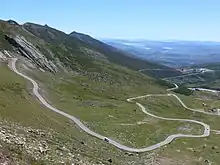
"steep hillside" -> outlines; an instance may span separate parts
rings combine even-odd
[[[47,26],[42,26],[30,23],[27,23],[23,25],[24,28],[33,34],[46,41],[52,44],[58,49],[66,49],[71,52],[77,54],[75,55],[75,59],[79,61],[84,60],[84,64],[87,59],[88,65],[93,65],[90,63],[94,63],[93,60],[100,61],[107,61],[122,65],[127,67],[133,69],[137,70],[145,68],[159,68],[163,67],[163,66],[152,63],[132,57],[131,58],[128,54],[110,46],[103,43],[87,35],[82,34],[80,33],[74,32],[69,35],[57,30]]]
[[[156,80],[131,69],[135,69],[131,62],[135,60],[136,70],[142,63],[144,67],[153,67],[153,64],[124,55],[113,48],[94,40],[96,44],[92,45],[86,41],[51,28],[47,26],[43,26],[27,23],[29,24],[19,25],[13,21],[0,21],[0,54],[1,58],[0,67],[0,91],[1,95],[0,116],[5,123],[0,123],[0,127],[6,128],[13,131],[7,132],[8,140],[0,133],[0,143],[5,148],[0,148],[4,153],[5,160],[15,164],[20,161],[24,164],[32,163],[39,164],[59,164],[63,162],[66,164],[122,164],[126,165],[133,161],[140,164],[149,158],[150,154],[145,154],[140,156],[132,154],[127,154],[104,142],[90,136],[83,132],[71,121],[63,117],[52,112],[39,103],[32,94],[31,85],[26,81],[7,68],[7,63],[12,56],[18,58],[16,65],[19,71],[31,77],[39,83],[41,89],[40,93],[53,105],[58,108],[67,113],[77,117],[86,125],[91,129],[105,136],[110,136],[130,146],[145,145],[146,140],[142,136],[136,139],[134,135],[127,140],[128,135],[134,134],[138,134],[143,131],[144,126],[134,125],[132,128],[119,125],[125,123],[131,124],[143,120],[144,116],[137,108],[134,104],[126,102],[127,97],[142,95],[147,91],[153,93],[159,92],[163,93],[164,89],[158,85],[154,85]],[[155,126],[151,125],[149,131],[152,132]],[[149,138],[147,143],[152,143],[154,139]],[[13,137],[19,137],[18,141]],[[122,56],[121,59],[116,56]],[[122,131],[126,128],[126,132]],[[124,60],[129,62],[124,63]]]
[[[199,120],[210,125],[217,133],[220,129],[218,116],[206,114],[202,103],[211,104],[212,100],[217,101],[209,107],[219,106],[219,96],[213,96],[209,99],[210,95],[193,94],[189,96],[177,94],[187,105],[194,108],[201,107],[202,115],[197,109],[195,113],[185,109],[181,103],[170,95],[165,95],[169,92],[165,89],[174,87],[166,81],[155,79],[141,72],[151,72],[154,76],[158,70],[161,75],[168,74],[169,68],[137,59],[86,35],[74,32],[69,35],[45,25],[45,26],[29,23],[21,25],[10,19],[10,21],[0,21],[0,155],[0,164],[66,164],[89,165],[135,165],[146,164],[150,165],[159,164],[202,164],[211,160],[214,164],[219,162],[219,138],[217,134],[206,138],[182,138],[169,144],[170,137],[183,134],[200,136],[204,129],[197,123],[185,119]],[[149,148],[149,145],[152,150],[142,153],[143,149]],[[178,93],[183,93],[184,88],[180,88]],[[135,103],[134,99],[143,104]],[[209,126],[204,132],[209,132]],[[173,120],[165,117],[173,117]]]
[[[121,50],[106,44],[95,39],[88,35],[83,34],[81,33],[73,32],[69,35],[75,38],[77,38],[87,45],[101,53],[106,55],[109,60],[109,61],[114,62],[121,65],[126,66],[133,69],[138,70],[145,68],[167,68],[167,67],[154,63],[148,62],[137,58],[128,53],[124,52]]]
[[[45,67],[43,63],[47,60],[46,63],[50,62],[50,64],[53,65],[51,62],[58,63],[60,68],[64,68],[62,66],[72,70],[89,70],[95,71],[99,70],[97,63],[113,63],[125,66],[132,69],[136,70],[150,68],[166,68],[166,67],[135,58],[126,53],[122,51],[107,45],[87,35],[82,34],[74,32],[69,35],[45,25],[45,26],[30,23],[26,23],[23,25],[19,25],[11,21],[6,22],[4,21],[0,21],[0,28],[1,26],[0,34],[1,40],[0,46],[6,48],[10,49],[12,44],[25,56],[31,56],[24,50],[20,47],[27,47],[31,41],[32,47],[31,51],[35,51],[35,55],[36,54],[47,57],[43,60],[41,56],[41,61],[35,59],[35,61],[40,67]],[[53,68],[46,68],[53,72],[58,70],[54,66],[49,66],[49,65],[45,65]]]

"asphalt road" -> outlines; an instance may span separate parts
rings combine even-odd
[[[210,126],[204,123],[194,120],[185,119],[167,118],[157,116],[150,113],[149,113],[143,105],[133,100],[136,100],[140,98],[155,96],[172,96],[176,98],[181,104],[181,105],[187,109],[193,111],[200,112],[202,112],[197,110],[193,109],[187,107],[179,97],[174,94],[168,94],[164,95],[160,94],[151,94],[127,99],[127,101],[131,103],[135,103],[141,110],[144,113],[148,115],[159,119],[173,121],[182,121],[189,122],[202,125],[204,127],[204,131],[203,134],[199,135],[181,134],[175,134],[168,136],[165,140],[153,145],[143,148],[132,148],[119,143],[109,138],[99,134],[91,130],[86,126],[77,118],[64,112],[63,111],[56,108],[51,105],[43,98],[39,92],[39,87],[36,81],[25,75],[17,70],[16,65],[17,58],[13,58],[9,60],[9,62],[8,66],[17,74],[31,82],[33,85],[33,89],[32,89],[34,94],[43,105],[49,109],[61,115],[66,117],[71,120],[75,122],[78,126],[80,128],[85,132],[92,136],[104,141],[107,143],[111,144],[120,149],[125,151],[138,153],[139,152],[144,152],[153,150],[168,144],[177,138],[187,137],[194,138],[199,138],[206,137],[210,135]],[[168,91],[173,90],[178,88],[178,85],[177,87],[176,83],[174,88],[168,89]]]

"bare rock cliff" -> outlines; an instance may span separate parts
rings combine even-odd
[[[36,48],[32,43],[28,41],[22,36],[17,36],[13,37],[11,36],[5,35],[5,39],[11,44],[12,44],[15,49],[23,56],[24,56],[30,60],[39,67],[54,73],[58,71],[58,69],[56,65],[51,61],[47,59],[45,55]]]

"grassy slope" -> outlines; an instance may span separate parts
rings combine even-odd
[[[143,119],[152,120],[141,113],[136,106],[125,102],[125,99],[132,93],[135,95],[143,94],[143,90],[151,92],[164,92],[164,90],[150,83],[145,85],[145,81],[151,82],[149,78],[145,77],[143,80],[140,75],[126,69],[125,70],[137,79],[129,81],[123,81],[120,79],[128,74],[117,72],[113,72],[120,75],[118,82],[122,81],[121,86],[114,84],[111,86],[104,83],[95,81],[82,76],[68,77],[62,75],[62,77],[56,77],[49,73],[39,73],[32,76],[39,81],[44,88],[49,88],[48,93],[43,92],[55,105],[72,114],[78,116],[88,123],[91,128],[116,139],[123,143],[131,145],[142,146],[161,140],[168,131],[175,131],[173,123],[159,121],[155,120],[151,123],[141,125],[127,126],[120,126],[116,124],[132,124]],[[30,88],[30,84],[7,69],[5,65],[0,66],[1,78],[1,92],[2,108],[0,109],[2,119],[22,124],[24,126],[30,126],[35,128],[39,128],[50,131],[52,130],[57,132],[51,140],[58,142],[61,146],[65,144],[70,147],[72,152],[76,154],[80,153],[85,157],[89,157],[90,160],[96,161],[101,159],[105,162],[109,158],[113,158],[114,164],[126,164],[130,161],[135,161],[138,165],[145,160],[151,152],[146,154],[142,154],[138,156],[134,155],[129,157],[119,150],[85,134],[77,129],[72,122],[70,122],[64,118],[44,108],[36,101],[33,98],[26,89]],[[87,101],[97,104],[99,104],[94,107],[84,104]],[[85,88],[81,86],[83,83],[92,86]],[[154,134],[159,136],[155,138],[153,133],[156,128],[159,131]],[[105,91],[111,93],[108,94],[101,92],[100,88]],[[168,126],[164,129],[162,129],[162,125],[166,125]],[[99,88],[95,90],[96,98],[92,89]],[[117,136],[120,131],[123,136]],[[147,137],[146,134],[151,134],[151,137]],[[136,81],[139,85],[134,85]],[[153,125],[157,122],[157,126]],[[149,128],[146,132],[146,127]],[[113,118],[108,115],[114,116]],[[159,128],[161,124],[161,130]],[[85,145],[81,143],[83,141]]]
[[[84,65],[83,69],[87,70],[90,69],[94,69],[97,67],[96,62],[99,61],[103,62],[102,56],[104,56],[109,62],[121,65],[127,67],[131,69],[137,70],[145,68],[163,68],[168,69],[168,67],[146,61],[136,58],[132,57],[128,54],[108,45],[101,42],[87,35],[77,33],[77,37],[74,35],[69,35],[62,32],[53,28],[30,23],[27,23],[22,26],[27,30],[36,36],[42,39],[46,42],[50,44],[50,47],[55,55],[57,57],[63,62],[70,67],[74,67],[71,63],[75,62],[80,65]],[[82,48],[86,48],[93,52],[92,54],[88,53],[89,52],[82,51]],[[67,61],[66,57],[71,60]],[[99,55],[96,57],[97,53]]]
[[[55,105],[64,111],[79,117],[81,119],[92,129],[102,134],[113,138],[120,141],[122,143],[132,146],[143,147],[160,141],[166,138],[169,134],[181,132],[185,132],[177,129],[192,124],[177,122],[172,122],[154,119],[154,118],[144,115],[135,104],[127,103],[126,100],[129,97],[141,95],[149,93],[162,93],[166,92],[164,89],[151,83],[152,80],[145,76],[126,69],[122,72],[122,68],[115,68],[116,72],[111,72],[111,70],[106,70],[105,66],[105,72],[117,79],[111,84],[96,81],[87,77],[81,76],[68,77],[68,75],[62,75],[61,79],[50,74],[40,73],[29,73],[34,79],[38,80],[45,91],[49,91],[49,93],[44,93],[49,100]],[[196,127],[195,130],[191,130],[191,132],[197,133]],[[139,122],[145,122],[142,124],[136,124]],[[43,77],[51,77],[47,79]],[[157,133],[153,131],[157,129]],[[133,79],[129,78],[131,75]]]
[[[69,121],[61,116],[49,111],[45,108],[38,103],[40,102],[35,101],[26,89],[27,83],[20,77],[16,75],[12,72],[8,70],[5,65],[0,66],[0,88],[1,86],[0,95],[1,104],[0,109],[1,115],[1,119],[12,122],[19,123],[26,127],[30,127],[39,129],[48,130],[48,132],[52,130],[59,133],[52,139],[55,143],[59,138],[59,142],[62,146],[67,141],[73,143],[73,148],[77,148],[76,153],[81,149],[88,150],[86,146],[84,149],[84,146],[80,144],[83,139],[78,137],[87,137],[84,134],[79,132],[77,128],[73,126],[72,122]]]
[[[69,75],[55,76],[48,73],[42,73],[38,72],[38,74],[28,73],[40,82],[41,86],[45,89],[44,94],[57,106],[68,112],[80,117],[98,131],[102,131],[108,135],[117,135],[120,131],[124,136],[114,137],[127,144],[131,141],[138,146],[140,146],[161,140],[168,129],[172,128],[171,132],[175,123],[167,123],[157,121],[157,126],[153,126],[155,121],[150,124],[135,126],[112,126],[112,124],[122,123],[125,124],[130,123],[132,124],[147,117],[138,111],[136,106],[126,103],[125,99],[130,96],[135,96],[147,93],[165,93],[165,90],[154,85],[148,77],[143,77],[136,73],[129,70],[125,69],[125,73],[117,71],[112,73],[118,74],[118,78],[117,82],[121,82],[120,84],[114,83],[111,85],[96,81],[87,77],[77,75],[69,77]],[[114,148],[86,135],[78,130],[67,120],[43,108],[36,102],[30,96],[25,89],[30,86],[24,80],[8,70],[5,65],[0,68],[2,84],[1,85],[4,93],[0,94],[7,97],[6,101],[13,97],[19,97],[11,100],[10,109],[2,109],[2,117],[22,124],[28,126],[47,129],[51,128],[60,133],[54,139],[61,141],[61,143],[74,144],[80,153],[89,154],[93,153],[92,160],[100,157],[106,160],[110,157],[114,159],[115,164],[121,164],[126,163],[125,159],[128,161],[134,161],[140,164],[146,157],[149,153],[142,154],[138,156],[127,157],[124,153]],[[173,153],[176,149],[181,149],[181,152],[186,152],[188,159],[195,160],[199,155],[203,155],[203,151],[207,153],[211,150],[209,146],[205,150],[193,152],[189,150],[191,144],[194,147],[198,143],[200,150],[204,141],[198,140],[185,139],[176,141],[166,148],[162,148],[156,151],[165,150],[167,151],[160,154],[167,157],[173,158],[173,154],[181,160],[184,156],[177,152]],[[177,108],[179,106],[166,100],[164,104],[169,104],[165,112],[161,110],[159,113],[155,112],[159,108],[152,108],[154,114],[177,117],[179,116],[188,118],[193,114],[180,111],[181,107]],[[209,142],[205,141],[210,146],[216,145],[216,134]],[[213,117],[208,121],[212,121],[212,124],[216,123],[214,128],[218,130],[217,117]],[[212,154],[213,161],[218,161],[217,156]],[[133,79],[124,80],[128,75],[132,75]],[[201,115],[193,115],[192,118],[196,118],[201,117]],[[146,139],[146,134],[150,134],[153,136]],[[161,99],[158,99],[158,106],[161,106]],[[17,112],[15,116],[13,107],[16,107]],[[11,92],[3,89],[10,89],[14,92],[9,95]],[[80,141],[84,141],[87,145],[82,145]],[[182,141],[187,142],[187,145],[183,145]],[[147,126],[148,130],[153,132],[145,132]],[[207,120],[207,116],[203,116],[205,121]],[[133,140],[136,136],[141,138]],[[184,125],[178,125],[178,127],[184,127]],[[114,116],[115,118],[109,117],[108,115]],[[104,131],[100,128],[107,128]],[[155,129],[159,130],[154,134]],[[12,100],[17,100],[20,102],[15,102]],[[92,102],[95,106],[91,107]],[[22,92],[17,95],[16,92]],[[131,132],[134,134],[130,137]],[[168,127],[164,127],[165,123]],[[73,152],[77,152],[74,148]],[[195,130],[198,130],[195,125]],[[95,92],[96,97],[93,96]],[[171,109],[173,111],[167,111]],[[162,126],[166,129],[162,129]],[[208,156],[203,156],[208,158]]]
[[[194,92],[192,96],[188,97],[180,95],[181,98],[188,103],[188,106],[194,108],[200,109],[202,110],[206,110],[212,108],[220,108],[219,99],[219,94],[215,93],[201,91],[198,91]],[[207,106],[205,108],[203,105],[204,102]]]
[[[76,82],[81,78],[77,77],[70,79],[69,77],[67,82],[56,80],[55,76],[52,82],[45,81],[44,76],[48,77],[51,75],[46,75],[39,73],[33,76],[33,73],[28,73],[31,75],[41,83],[41,85],[44,89],[48,89],[49,93],[45,93],[52,102],[54,104],[69,113],[79,116],[91,126],[91,128],[108,135],[112,135],[114,139],[119,139],[121,143],[132,144],[129,142],[132,142],[138,146],[142,146],[145,144],[153,143],[162,139],[169,133],[177,130],[176,128],[186,128],[185,133],[199,133],[201,127],[197,125],[186,124],[180,125],[177,123],[168,122],[168,123],[153,120],[145,116],[144,118],[138,110],[134,111],[135,107],[129,103],[128,107],[124,101],[129,96],[131,91],[135,95],[143,95],[145,90],[150,93],[164,93],[167,92],[150,84],[139,85],[135,87],[127,85],[128,84],[124,82],[120,87],[116,87],[114,83],[113,86],[117,89],[113,92],[109,85],[107,90],[103,83],[93,84],[91,80],[85,79],[81,82]],[[176,140],[172,144],[158,150],[160,156],[164,157],[165,156],[180,162],[182,161],[189,164],[194,164],[204,162],[205,158],[211,160],[215,163],[219,161],[218,154],[218,149],[212,149],[213,146],[219,146],[217,142],[217,135],[212,134],[210,138],[194,139],[187,138]],[[212,129],[220,129],[218,123],[219,117],[202,115],[198,113],[195,114],[189,111],[184,111],[184,110],[175,99],[159,98],[151,99],[143,100],[143,104],[147,104],[147,106],[152,113],[160,116],[171,117],[188,118],[200,120],[211,125]],[[105,91],[112,91],[112,95],[119,96],[119,99],[109,99],[108,94],[104,94],[98,90],[95,91],[97,97],[93,98],[90,97],[92,89],[96,89],[97,85]],[[85,105],[78,109],[77,105],[78,99],[82,101],[88,101],[99,104],[93,107]],[[149,122],[143,125],[121,126],[114,125],[118,123],[131,124],[145,119]],[[189,96],[180,96],[187,99],[187,105],[193,105]],[[83,89],[79,86],[83,84],[91,84],[90,88]],[[76,98],[76,94],[83,97]],[[193,130],[186,130],[192,126]],[[104,107],[100,107],[100,101]],[[139,137],[138,139],[134,140],[134,137]],[[49,92],[54,92],[52,96]],[[181,150],[181,152],[176,152],[176,150]],[[197,160],[201,156],[202,160]],[[140,82],[141,79],[135,78]],[[206,143],[207,147],[203,148]],[[124,92],[124,96],[120,94]],[[113,107],[111,103],[115,103]],[[91,120],[91,116],[93,116],[93,120]],[[129,120],[125,120],[127,116]],[[153,136],[145,136],[149,134]],[[177,127],[173,128],[175,124]],[[158,130],[157,133],[153,131]],[[106,105],[110,106],[109,109]],[[102,130],[103,127],[106,130]]]
[[[135,58],[132,54],[132,56],[126,52],[124,52],[118,49],[104,43],[91,37],[91,36],[80,33],[74,32],[73,32],[69,35],[73,38],[80,38],[81,41],[88,46],[93,49],[105,55],[109,60],[110,61],[120,65],[125,66],[132,69],[137,70],[145,68],[160,68],[169,69],[169,67],[163,66],[159,64],[153,63],[137,58]]]
[[[148,85],[150,88],[155,81],[150,78],[145,76],[145,77],[135,72],[111,63],[104,63],[101,61],[96,61],[94,66],[94,61],[87,57],[85,60],[85,55],[77,53],[77,49],[70,48],[65,52],[66,48],[75,41],[71,39],[71,42],[66,45],[54,43],[46,42],[35,37],[18,27],[1,22],[1,31],[5,34],[11,34],[9,35],[19,34],[24,36],[34,44],[42,49],[46,49],[50,48],[53,52],[60,52],[55,56],[59,57],[61,62],[67,62],[64,64],[72,69],[76,69],[75,64],[79,64],[81,69],[93,72],[78,76],[62,75],[64,81],[60,81],[60,76],[53,77],[50,73],[45,73],[49,75],[40,75],[40,79],[43,79],[42,83],[48,87],[48,98],[50,98],[53,103],[57,102],[60,107],[70,112],[73,108],[77,107],[74,115],[80,115],[84,120],[89,122],[93,117],[94,123],[90,126],[101,131],[100,127],[102,123],[99,123],[100,117],[107,125],[109,120],[106,115],[111,114],[113,115],[122,108],[123,112],[118,112],[117,118],[119,118],[121,122],[126,123],[131,118],[135,116],[135,122],[143,119],[143,115],[137,111],[135,105],[130,105],[125,102],[125,98],[131,94],[138,95],[144,90],[148,90]],[[105,161],[109,158],[114,158],[114,164],[127,164],[125,160],[128,162],[133,161],[140,163],[144,161],[149,154],[141,155],[142,159],[136,156],[127,158],[127,155],[111,146],[107,145],[103,142],[98,141],[94,138],[92,138],[86,134],[82,133],[67,120],[49,111],[33,100],[33,99],[27,92],[26,87],[30,88],[30,84],[19,77],[10,72],[5,68],[0,71],[2,72],[1,76],[5,75],[6,76],[0,78],[6,81],[19,81],[15,83],[20,84],[21,91],[24,92],[25,98],[20,92],[18,95],[10,94],[9,95],[6,89],[0,96],[7,96],[2,98],[2,102],[8,106],[3,105],[1,117],[10,121],[22,124],[22,125],[45,129],[46,130],[50,128],[58,133],[58,136],[55,136],[53,140],[58,140],[62,143],[71,144],[70,147],[74,153],[77,152],[95,160],[100,158]],[[91,108],[90,102],[103,103],[100,109],[100,105],[96,108]],[[3,46],[2,45],[1,50],[6,49],[12,50],[9,44],[9,47]],[[3,34],[0,43],[7,44],[4,39],[4,35]],[[152,90],[160,91],[164,90],[155,86]],[[122,142],[132,144],[126,141],[128,139],[122,139]],[[145,145],[142,140],[138,145]],[[70,60],[68,61],[64,58],[64,54]],[[127,109],[133,109],[128,114],[127,113]],[[6,88],[12,88],[15,84],[10,84],[12,85]],[[95,127],[96,121],[100,125]],[[11,75],[11,80],[6,75]],[[118,132],[124,129],[118,128]],[[82,141],[87,145],[82,145]],[[126,81],[126,85],[122,84]],[[54,79],[56,81],[50,81]],[[16,114],[14,112],[16,108]]]
[[[105,143],[97,140],[80,131],[73,123],[59,115],[56,114],[46,109],[39,104],[29,93],[26,89],[30,84],[17,75],[10,71],[4,65],[0,67],[0,80],[1,93],[0,97],[1,101],[0,111],[2,120],[6,120],[12,122],[19,123],[26,127],[30,127],[38,129],[42,129],[48,131],[48,132],[52,131],[56,132],[51,140],[57,144],[53,147],[63,146],[64,145],[68,147],[75,155],[79,154],[87,158],[88,157],[92,161],[102,161],[107,163],[108,158],[115,158],[114,163],[117,164],[122,164],[121,160],[125,159],[124,158],[124,153],[117,150],[115,148],[105,144]],[[21,149],[21,154],[27,154]],[[12,146],[7,146],[9,151]],[[10,154],[13,155],[14,150],[12,150]],[[137,158],[130,158],[131,160],[135,160]],[[56,155],[53,156],[57,157]],[[28,156],[31,157],[31,155]]]
[[[18,28],[8,25],[10,27],[4,27],[4,22],[1,27],[5,33],[9,33],[11,28],[15,32],[22,34],[44,50],[50,48],[63,63],[68,67],[75,70],[78,63],[81,68],[91,72],[84,75],[67,75],[59,73],[55,76],[49,73],[31,72],[26,72],[31,76],[38,81],[43,89],[42,93],[55,105],[71,114],[78,116],[88,124],[93,129],[119,140],[123,143],[131,145],[143,146],[161,140],[171,131],[176,131],[174,122],[167,122],[157,121],[157,126],[153,122],[147,124],[128,126],[121,126],[116,124],[134,124],[147,118],[139,111],[135,105],[130,104],[125,101],[127,97],[142,95],[148,93],[167,93],[164,89],[155,84],[154,80],[141,74],[119,66],[112,63],[103,63],[103,61],[94,61],[87,57],[81,56],[77,49],[71,49],[75,40],[71,40],[70,45],[64,45],[68,40],[57,40],[59,42],[43,41]],[[114,164],[127,164],[132,161],[138,164],[144,164],[149,154],[163,150],[164,148],[159,149],[155,151],[129,157],[122,152],[81,132],[70,122],[64,118],[49,111],[38,104],[28,93],[26,87],[30,88],[30,84],[7,70],[4,65],[1,69],[1,80],[4,79],[3,84],[9,84],[9,86],[2,85],[1,96],[7,96],[1,98],[3,103],[1,116],[5,119],[20,123],[25,126],[29,126],[46,129],[51,128],[59,133],[54,138],[54,140],[60,139],[61,143],[65,143],[72,148],[72,152],[78,152],[94,160],[102,158],[105,162],[109,157],[113,159]],[[167,111],[162,111],[159,99],[156,109],[152,103],[152,110],[156,110],[160,109],[159,113],[154,111],[151,113],[173,117],[200,118],[205,121],[210,122],[214,129],[218,129],[217,117],[208,118],[202,115],[179,111],[182,108],[166,99],[163,104],[170,104],[168,107],[164,105]],[[190,155],[186,146],[182,145],[179,141],[172,143],[179,147],[193,160],[197,158],[197,154]],[[174,158],[172,154],[175,150],[172,145],[165,148],[168,157]],[[196,142],[192,145],[205,143],[202,140],[198,142],[196,139],[192,139],[190,144]],[[3,42],[3,38],[1,38],[1,49],[6,48],[7,43]],[[146,137],[145,127],[149,128],[147,133],[152,135],[152,137]],[[185,124],[177,123],[178,127],[185,127]],[[215,137],[209,143],[215,145]],[[174,154],[182,159],[182,154]],[[209,147],[204,152],[210,152]],[[79,42],[80,45],[89,46]],[[194,126],[196,133],[198,127]],[[218,160],[214,155],[212,159]],[[153,132],[156,128],[159,132]],[[141,138],[135,139],[136,135]],[[7,49],[11,49],[9,44]],[[86,145],[82,145],[82,140]],[[68,56],[69,60],[64,59]],[[16,114],[13,112],[16,108]],[[148,118],[146,119],[151,121],[152,119]],[[16,96],[15,92],[19,92]],[[158,125],[162,125],[160,129]],[[155,139],[154,135],[158,136]],[[163,131],[162,126],[165,128]],[[121,132],[120,136],[117,135]]]
[[[218,142],[219,135],[212,133],[210,137],[206,138],[196,139],[187,138],[181,139],[175,141],[170,145],[162,151],[161,156],[165,156],[169,158],[175,157],[180,160],[184,160],[190,164],[203,164],[206,159],[207,159],[213,162],[213,164],[219,164],[220,160],[218,154],[219,156],[220,149],[219,151],[220,146]],[[165,98],[157,98],[140,101],[147,106],[150,112],[159,115],[166,117],[181,118],[193,119],[201,121],[206,123],[210,125],[211,129],[220,130],[219,121],[219,117],[217,116],[207,115],[199,113],[193,113],[189,111],[184,109],[173,97],[168,98],[164,97]],[[181,96],[188,106],[193,106],[194,101],[191,97]],[[202,101],[197,101],[197,105],[202,105]],[[177,152],[178,149],[182,152]]]

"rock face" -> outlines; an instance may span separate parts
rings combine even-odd
[[[30,60],[39,67],[54,73],[58,71],[58,69],[56,65],[51,61],[46,58],[45,55],[40,52],[33,44],[29,42],[22,36],[17,36],[13,37],[6,35],[5,34],[5,39],[11,44],[18,50],[20,54],[24,56]]]

